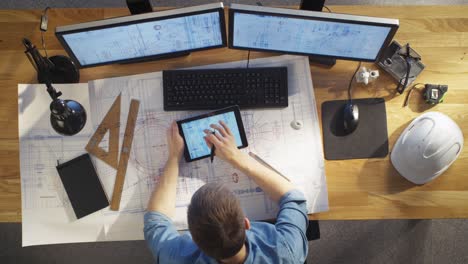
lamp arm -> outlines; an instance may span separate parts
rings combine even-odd
[[[32,43],[29,39],[23,37],[23,44],[27,50],[25,52],[29,60],[33,66],[36,70],[38,74],[44,76],[45,83],[47,88],[47,91],[52,99],[53,100],[57,99],[62,93],[59,91],[57,92],[53,86],[50,80],[50,72],[55,66],[49,59],[42,56],[38,50]]]

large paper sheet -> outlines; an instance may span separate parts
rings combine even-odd
[[[72,137],[63,137],[54,132],[49,123],[49,106],[50,101],[43,85],[19,85],[19,119],[23,217],[23,246],[60,243],[143,239],[143,217],[149,196],[157,183],[167,157],[166,130],[172,121],[194,115],[201,112],[163,112],[163,105],[161,72],[93,81],[89,83],[89,93],[87,84],[55,85],[63,94],[62,98],[76,99],[88,110],[88,123],[81,133]],[[271,58],[251,60],[250,67],[273,66],[288,66],[289,107],[282,109],[256,110],[242,111],[242,116],[250,148],[242,151],[252,151],[289,178],[307,197],[309,214],[328,210],[328,198],[324,170],[324,163],[318,119],[307,57],[293,56],[280,56]],[[79,220],[74,217],[70,204],[55,168],[57,162],[63,162],[84,153],[84,147],[119,93],[122,93],[121,114],[121,141],[131,99],[138,99],[141,103],[119,212],[113,212],[107,208]],[[221,182],[226,184],[239,198],[247,216],[252,219],[274,218],[278,210],[277,205],[270,200],[257,185],[246,176],[215,157],[213,165],[207,159],[181,165],[177,194],[176,226],[180,229],[186,229],[186,209],[192,194],[206,182]],[[107,195],[111,196],[116,173],[114,169],[93,156],[93,161]],[[207,66],[208,67],[243,67],[247,63],[243,61]],[[303,122],[303,129],[294,130],[290,124],[294,119]],[[101,146],[105,149],[107,140]]]

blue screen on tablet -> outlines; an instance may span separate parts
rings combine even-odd
[[[229,112],[211,116],[205,118],[183,123],[181,125],[185,139],[185,141],[191,159],[194,159],[205,156],[210,155],[211,149],[207,145],[204,139],[206,135],[204,132],[205,129],[214,130],[209,126],[212,124],[218,124],[221,119],[230,129],[235,139],[236,143],[238,147],[242,146],[242,142],[240,134],[235,115],[233,111]]]

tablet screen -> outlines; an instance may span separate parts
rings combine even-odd
[[[207,129],[211,131],[216,131],[209,126],[212,124],[216,124],[220,125],[218,121],[223,121],[229,128],[234,136],[237,147],[242,148],[248,146],[242,121],[239,108],[236,105],[199,116],[193,117],[185,120],[177,121],[181,135],[184,139],[185,143],[185,157],[187,161],[191,161],[207,157],[209,157],[211,153],[211,148],[206,145],[205,138],[206,134],[203,130]]]
[[[235,115],[233,111],[225,113],[216,115],[188,122],[181,125],[187,146],[188,152],[191,159],[195,159],[204,156],[210,155],[211,149],[207,145],[204,139],[205,135],[206,135],[203,131],[206,129],[214,130],[209,126],[212,124],[219,124],[220,120],[224,121],[231,131],[236,141],[237,146],[240,147],[242,146],[242,142],[240,134]]]

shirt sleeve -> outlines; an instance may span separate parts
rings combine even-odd
[[[303,263],[307,257],[308,251],[308,241],[306,235],[306,231],[308,224],[306,201],[304,194],[298,190],[292,190],[287,193],[280,199],[279,206],[280,207],[275,226],[278,233],[281,238],[280,240],[288,250],[292,258],[300,263]]]
[[[144,236],[149,248],[151,251],[157,263],[190,263],[199,256],[199,251],[189,235],[180,235],[173,224],[172,220],[160,212],[149,211],[145,213],[144,220]]]

